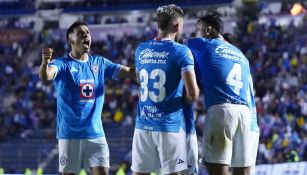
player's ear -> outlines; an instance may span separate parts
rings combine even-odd
[[[205,35],[206,37],[210,37],[211,38],[213,34],[212,31],[213,33],[213,28],[210,26],[209,26],[205,28]]]
[[[72,33],[70,33],[68,36],[68,42],[71,47],[74,43],[75,37],[76,36]]]
[[[174,24],[176,25],[173,26],[173,32],[178,32],[180,27],[179,23],[178,22]]]
[[[68,39],[68,42],[71,47],[72,46],[74,42],[73,41],[70,36]]]

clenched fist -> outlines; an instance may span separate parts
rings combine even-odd
[[[50,48],[45,48],[43,49],[42,50],[42,61],[46,63],[49,63],[52,58],[52,56],[53,50]]]

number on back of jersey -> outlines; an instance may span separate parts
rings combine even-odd
[[[230,85],[235,93],[238,95],[240,94],[240,90],[242,89],[243,85],[242,78],[242,74],[241,65],[237,63],[235,63],[229,73],[226,79],[226,84]]]
[[[166,93],[164,85],[165,85],[166,79],[165,73],[163,70],[159,69],[155,69],[150,72],[150,74],[144,69],[142,69],[139,73],[140,78],[141,90],[140,100],[143,102],[145,102],[149,95],[150,100],[157,103],[158,102],[160,102],[164,100]],[[148,82],[150,81],[154,81],[153,84],[153,89],[159,90],[158,91],[158,93],[155,93],[155,91],[152,91],[148,90]]]

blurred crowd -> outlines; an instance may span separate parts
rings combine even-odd
[[[297,27],[293,25],[285,26],[276,26],[273,21],[268,25],[262,25],[243,19],[239,24],[240,30],[235,33],[238,39],[240,47],[250,61],[251,69],[254,80],[259,125],[261,132],[257,163],[267,163],[290,162],[307,160],[307,30],[307,18],[303,26]],[[0,143],[15,138],[29,140],[37,138],[55,140],[56,112],[56,95],[51,82],[41,82],[38,77],[38,68],[41,62],[41,54],[38,46],[31,46],[31,42],[37,34],[33,33],[23,40],[9,45],[0,45],[0,85],[0,92],[2,96],[0,103],[1,107],[0,112]],[[106,83],[104,109],[102,115],[103,125],[113,122],[129,127],[133,127],[138,93],[138,85],[133,81],[127,79],[119,81],[107,80]],[[91,53],[104,56],[114,62],[126,65],[133,65],[134,51],[139,42],[156,37],[156,31],[150,29],[140,37],[125,35],[120,38],[110,35],[103,41],[92,43]],[[38,40],[42,47],[50,47],[54,49],[54,57],[67,54],[68,46],[63,36],[56,36],[52,30],[45,30],[38,35]],[[201,138],[206,115],[206,111],[201,97],[194,105],[197,134]],[[25,59],[30,52],[35,52],[35,59],[31,61]]]
[[[157,0],[153,2],[150,2],[146,0],[111,0],[113,1],[105,0],[55,0],[53,1],[47,0],[2,0],[0,2],[0,9],[10,10],[17,9],[22,9],[20,10],[29,9],[47,10],[54,9],[64,9],[75,10],[79,9],[86,10],[90,10],[88,9],[94,10],[100,8],[116,9],[126,7],[130,9],[136,6],[145,8],[152,7],[152,4],[165,4],[169,2],[162,0]],[[209,3],[205,0],[188,0],[184,1],[180,0],[173,0],[172,3],[181,4],[204,4]],[[232,1],[229,0],[220,0],[220,2],[228,3]]]
[[[256,93],[256,102],[258,115],[258,119],[261,132],[257,163],[267,163],[290,162],[302,160],[307,160],[307,73],[307,32],[306,34],[307,21],[305,16],[303,26],[297,28],[291,22],[289,26],[275,26],[273,20],[270,25],[258,25],[248,22],[242,24],[246,30],[241,32],[239,39],[240,47],[249,59],[254,80],[254,84]]]

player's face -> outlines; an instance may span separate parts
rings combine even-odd
[[[71,48],[80,53],[88,53],[90,50],[91,40],[91,36],[88,27],[84,25],[83,25],[74,29],[74,32],[71,37]]]

